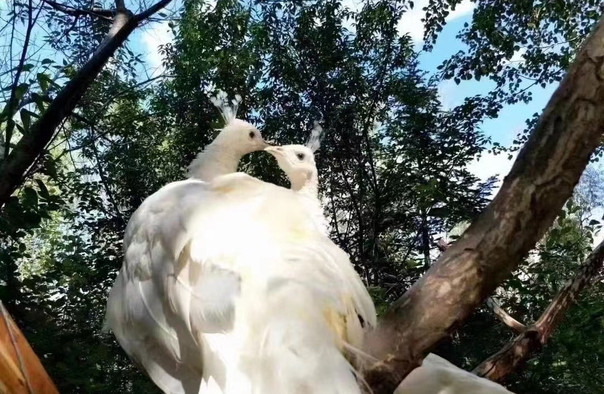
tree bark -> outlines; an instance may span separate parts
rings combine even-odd
[[[413,285],[409,291],[396,301],[385,315],[377,329],[367,335],[367,350],[381,360],[368,368],[364,376],[375,394],[391,394],[406,375],[417,366],[432,347],[458,327],[467,317],[511,272],[543,235],[573,191],[593,152],[601,144],[604,127],[604,17],[582,46],[568,72],[549,102],[525,146],[520,152],[500,191],[490,205],[453,245],[445,251],[425,275]]]
[[[28,134],[24,135],[0,167],[0,208],[7,202],[11,195],[21,184],[23,176],[51,140],[60,124],[73,110],[82,96],[98,75],[108,61],[139,24],[154,13],[168,4],[172,0],[161,0],[147,10],[135,16],[129,11],[120,6],[123,2],[116,2],[118,7],[108,34],[92,56],[61,91],[57,95],[48,108],[32,126]]]
[[[604,242],[601,242],[582,265],[576,277],[569,281],[554,298],[540,318],[527,330],[518,336],[499,351],[476,367],[473,372],[478,375],[496,381],[500,381],[506,376],[513,371],[522,363],[528,360],[545,345],[565,313],[584,288],[592,284],[602,269],[604,260]]]

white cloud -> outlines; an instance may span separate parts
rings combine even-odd
[[[425,17],[425,12],[423,8],[429,6],[429,0],[419,0],[416,1],[413,9],[408,11],[403,15],[398,24],[398,29],[401,34],[408,33],[416,44],[423,42],[424,24],[421,19]],[[451,12],[445,19],[449,21],[462,17],[472,12],[475,7],[475,3],[469,0],[464,0],[459,4],[457,5],[455,10]]]
[[[478,159],[471,162],[468,166],[468,170],[480,179],[484,181],[493,176],[498,176],[498,181],[492,193],[495,195],[501,186],[502,180],[509,172],[517,156],[517,152],[512,154],[512,158],[508,159],[508,153],[503,153],[496,155],[492,153],[485,153]]]
[[[159,51],[161,46],[169,43],[173,41],[174,37],[167,21],[165,22],[157,23],[152,25],[143,32],[141,36],[141,41],[145,48],[147,61],[151,70],[151,75],[154,76],[161,74],[165,71],[163,64],[163,58]]]
[[[443,109],[446,110],[452,109],[454,107],[459,104],[455,98],[458,96],[456,93],[459,87],[453,80],[444,80],[439,83],[437,87],[438,93]]]
[[[454,11],[450,12],[445,19],[446,21],[450,21],[464,16],[472,12],[476,5],[475,3],[469,0],[465,0],[463,1],[457,5]]]

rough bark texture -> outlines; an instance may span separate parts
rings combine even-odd
[[[29,344],[0,301],[0,393],[13,394],[58,394],[58,391]]]
[[[593,283],[602,269],[604,260],[604,242],[602,242],[590,255],[582,265],[577,275],[563,287],[537,321],[527,330],[505,346],[498,352],[481,363],[473,372],[478,375],[496,381],[500,381],[533,355],[546,343],[561,320],[564,314],[583,289]]]
[[[476,306],[480,304],[512,271],[549,227],[576,185],[589,160],[590,156],[600,143],[604,129],[604,23],[602,19],[581,49],[562,82],[550,100],[537,125],[518,157],[495,199],[457,242],[447,249],[425,275],[409,291],[393,304],[382,320],[377,330],[368,334],[367,349],[381,360],[366,370],[365,377],[375,394],[391,394],[406,375],[416,367],[430,349],[462,323]]]
[[[146,11],[138,15],[134,15],[129,11],[119,6],[120,2],[111,27],[107,36],[86,64],[79,70],[75,76],[58,94],[44,113],[31,127],[30,132],[22,137],[0,168],[0,208],[6,203],[11,195],[20,186],[24,174],[42,152],[54,135],[59,125],[73,110],[82,96],[114,53],[125,41],[139,23],[169,3],[172,0],[162,0],[151,7]]]

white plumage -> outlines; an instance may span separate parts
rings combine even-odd
[[[403,381],[396,390],[394,394],[497,394],[512,393],[502,386],[487,379],[481,378],[456,366],[444,359],[434,354],[428,354],[421,366],[412,371]],[[292,190],[296,191],[303,199],[311,216],[322,232],[327,233],[327,226],[317,194],[318,184],[318,176],[313,153],[319,148],[322,129],[316,123],[306,146],[298,145],[289,145],[277,147],[269,147],[265,149],[277,159],[279,166],[289,178]],[[362,336],[353,342],[354,347],[358,349],[362,347]]]
[[[107,323],[126,352],[165,393],[244,394],[293,393],[300,394],[360,393],[359,384],[348,358],[359,354],[365,329],[376,326],[376,315],[372,300],[345,253],[327,238],[327,225],[317,196],[318,178],[313,153],[318,147],[320,132],[313,132],[312,148],[296,145],[268,148],[292,182],[292,190],[285,189],[234,171],[242,155],[266,147],[259,132],[252,125],[233,118],[235,111],[227,109],[224,95],[217,100],[227,124],[217,138],[189,166],[189,180],[170,183],[145,200],[129,221],[124,240],[125,260],[109,296],[107,308]],[[398,389],[397,393],[501,393],[487,384],[470,386],[477,378],[430,354],[422,366],[411,373]]]
[[[168,185],[147,199],[132,218],[125,238],[126,260],[108,301],[108,320],[123,348],[147,370],[153,380],[166,392],[194,392],[198,383],[209,392],[242,393],[298,392],[303,393],[354,393],[358,388],[351,369],[342,352],[347,343],[355,344],[363,337],[358,316],[375,325],[375,312],[368,294],[348,261],[348,256],[318,231],[295,192],[262,182],[242,173],[220,177],[209,183],[191,180]]]
[[[502,386],[485,378],[481,378],[469,372],[457,367],[443,358],[433,354],[428,354],[421,366],[413,370],[403,381],[396,390],[394,394],[509,394],[512,393]]]
[[[348,256],[327,238],[315,218],[316,208],[304,194],[265,183],[241,173],[215,176],[228,171],[227,166],[216,166],[212,172],[205,171],[215,163],[202,154],[191,167],[191,175],[211,182],[192,179],[169,184],[145,200],[130,220],[124,240],[125,260],[108,299],[107,321],[124,350],[142,367],[163,391],[171,393],[305,393],[361,393],[352,369],[344,356],[345,350],[360,345],[363,335],[361,321],[375,326],[375,310],[368,293],[348,260]],[[228,145],[214,144],[218,151]]]

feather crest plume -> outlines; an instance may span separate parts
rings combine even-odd
[[[226,126],[228,124],[236,118],[238,107],[242,100],[241,96],[237,94],[234,99],[229,102],[228,97],[226,92],[219,90],[216,96],[209,98],[213,105],[219,110],[224,121]]]
[[[313,153],[315,152],[320,148],[321,142],[323,135],[323,130],[319,122],[318,121],[314,121],[314,125],[309,138],[306,144],[305,144]]]

